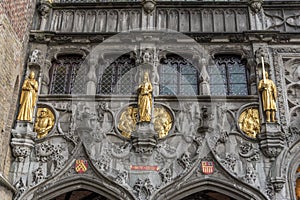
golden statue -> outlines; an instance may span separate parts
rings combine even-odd
[[[268,73],[264,71],[263,72],[263,80],[260,81],[258,87],[259,91],[263,92],[262,93],[262,97],[263,109],[265,111],[266,115],[266,121],[269,122],[276,122],[275,115],[277,109],[276,107],[277,91],[276,86],[272,80],[270,79],[268,79]]]
[[[124,137],[130,138],[131,134],[131,132],[135,130],[136,129],[136,125],[137,121],[136,122],[137,116],[137,108],[135,108],[131,106],[129,106],[121,115],[119,125],[118,123],[118,128],[121,132]]]
[[[38,87],[38,83],[35,79],[35,73],[32,71],[31,71],[28,78],[24,81],[22,88],[22,90],[20,100],[20,108],[17,120],[24,121],[32,121],[33,117],[34,108],[37,98]]]
[[[139,118],[139,122],[149,122],[151,121],[152,101],[152,85],[149,79],[149,77],[148,72],[145,72],[143,81],[139,86],[138,93],[139,91],[138,102]]]
[[[242,131],[246,133],[249,137],[254,138],[256,138],[257,134],[261,133],[260,132],[260,126],[259,113],[258,109],[254,108],[250,108],[242,112],[239,118],[239,126]]]
[[[155,130],[158,134],[159,138],[162,138],[168,135],[168,133],[172,126],[172,119],[169,113],[163,108],[155,108],[154,111],[154,128]]]
[[[37,113],[38,117],[35,124],[35,130],[37,133],[37,138],[40,138],[45,137],[52,128],[54,124],[54,118],[53,113],[46,108],[39,108]]]

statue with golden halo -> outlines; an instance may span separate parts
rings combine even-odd
[[[152,89],[153,91],[152,85],[149,79],[149,75],[148,72],[145,72],[143,82],[139,85],[138,92],[139,93],[138,98],[138,106],[139,118],[139,122],[149,122],[151,121],[152,105]]]
[[[262,92],[262,97],[263,109],[266,115],[266,121],[269,122],[276,122],[275,116],[277,108],[276,107],[277,91],[276,86],[272,80],[268,78],[268,73],[263,70],[263,78],[260,82],[259,81],[258,90]]]
[[[54,117],[52,113],[46,108],[42,108],[38,109],[38,116],[36,120],[35,126],[35,130],[37,133],[37,138],[41,139],[39,138],[45,137],[52,128],[54,124]]]
[[[24,121],[29,121],[31,122],[33,118],[34,107],[37,99],[38,86],[38,82],[35,79],[35,73],[32,71],[31,71],[28,78],[26,79],[25,80],[23,84],[22,89],[20,100],[20,109],[17,118],[17,120]]]

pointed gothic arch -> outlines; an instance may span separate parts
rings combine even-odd
[[[222,194],[226,195],[232,199],[243,200],[251,200],[255,199],[266,200],[268,199],[256,189],[244,184],[241,181],[237,184],[233,184],[232,182],[224,181],[220,179],[212,178],[205,179],[199,179],[191,181],[184,185],[182,185],[180,189],[170,186],[165,188],[160,194],[166,192],[166,194],[159,196],[153,199],[161,200],[166,199],[178,200],[182,200],[189,196],[200,192],[207,191],[213,191]]]
[[[288,179],[287,181],[289,185],[288,184],[289,192],[291,197],[294,197],[294,199],[297,199],[297,195],[299,195],[300,194],[296,193],[296,188],[297,186],[300,187],[299,185],[300,181],[300,174],[299,170],[300,166],[300,157],[299,150],[300,140],[298,140],[298,141],[294,143],[288,151],[289,152],[291,152],[288,169],[287,172]]]
[[[46,190],[42,192],[38,190],[34,194],[32,199],[35,200],[43,199],[44,200],[52,200],[59,196],[72,191],[79,190],[84,190],[89,191],[107,199],[112,200],[126,199],[131,200],[129,199],[134,199],[130,193],[119,186],[115,184],[110,183],[106,180],[99,181],[89,177],[78,175],[77,177],[76,175],[69,178],[65,178],[65,179],[59,181],[59,183],[55,183]],[[27,195],[30,196],[30,194]]]

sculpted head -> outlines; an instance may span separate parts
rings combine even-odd
[[[30,80],[31,79],[34,79],[35,78],[35,74],[32,70],[29,75]]]
[[[145,72],[144,75],[144,82],[149,82],[149,76],[148,72]]]
[[[46,117],[48,114],[48,110],[46,108],[42,108],[40,112],[41,113],[40,116],[42,117]]]
[[[268,73],[269,72],[265,71],[265,76],[267,80],[268,78]]]

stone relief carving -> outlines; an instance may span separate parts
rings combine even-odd
[[[223,163],[225,167],[229,170],[235,173],[235,168],[237,160],[236,156],[232,154],[226,154],[225,158],[222,160],[221,161],[222,165]]]
[[[244,110],[240,115],[238,120],[240,129],[250,137],[252,138],[256,138],[257,134],[261,133],[260,132],[260,121],[259,112],[257,108],[251,108]]]
[[[17,191],[14,198],[15,200],[19,199],[20,196],[26,191],[27,187],[24,183],[22,177],[14,184],[14,185]]]
[[[117,182],[120,184],[125,184],[128,178],[128,172],[126,171],[121,171],[123,172],[119,172],[117,176],[116,181]]]
[[[171,168],[166,168],[168,169],[165,169],[159,172],[159,174],[161,178],[162,183],[165,184],[169,183],[172,179],[172,172]]]
[[[248,162],[257,161],[260,159],[259,152],[259,150],[253,147],[253,145],[249,143],[245,143],[240,146],[240,150],[239,155],[244,158],[246,158],[246,159]]]
[[[151,182],[152,181],[148,178],[144,179],[146,180],[137,179],[134,186],[133,185],[133,190],[136,196],[140,199],[148,199],[154,191],[155,189]]]
[[[244,177],[244,181],[248,183],[249,184],[254,184],[256,180],[256,178],[257,178],[253,168],[252,167],[248,167],[246,170],[246,173]]]
[[[48,141],[38,144],[36,144],[35,148],[36,158],[38,161],[48,163],[49,167],[52,170],[50,171],[56,172],[61,169],[64,163],[66,158],[62,155],[62,153],[65,149],[64,148],[61,144],[56,144],[58,145],[50,144],[52,143]]]
[[[270,9],[265,9],[265,12],[264,12],[266,20],[265,25],[268,31],[269,30],[281,30],[293,32],[299,30],[300,26],[300,25],[298,22],[299,17],[300,15],[298,11],[299,10],[294,10],[290,8],[284,8],[283,11],[283,13],[277,11],[280,11],[275,9],[269,10]]]
[[[36,170],[32,172],[33,176],[32,185],[34,185],[38,184],[44,180],[45,178],[43,171],[43,169],[40,165]]]

